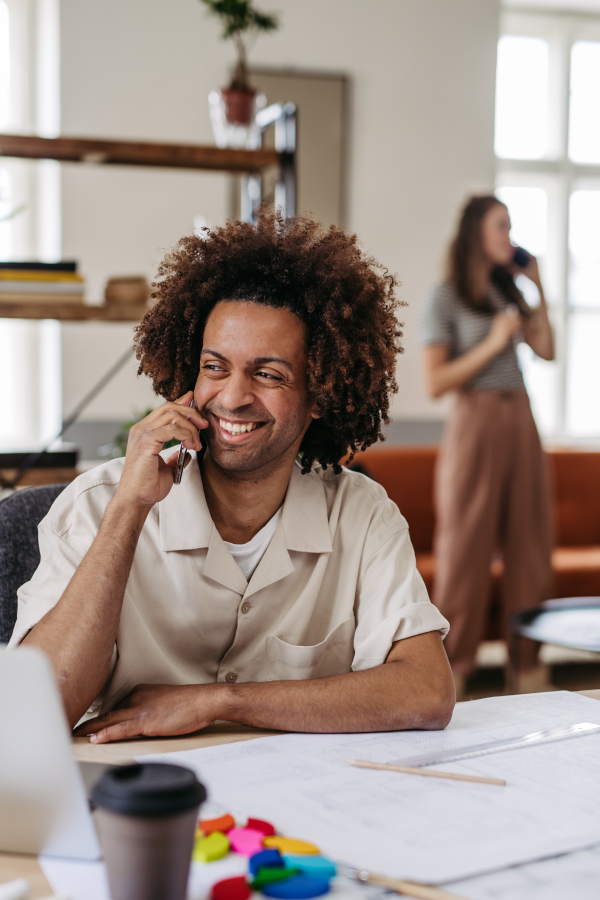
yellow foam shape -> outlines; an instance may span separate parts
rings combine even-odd
[[[222,858],[228,853],[230,846],[228,839],[225,834],[218,832],[214,832],[206,837],[197,837],[195,841],[192,855],[192,859],[197,862],[208,863]]]
[[[319,854],[320,850],[314,845],[308,842],[297,839],[279,836],[268,836],[263,839],[263,845],[267,848],[273,848],[278,849],[280,853],[310,854]]]

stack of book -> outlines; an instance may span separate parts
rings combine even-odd
[[[0,262],[0,304],[79,304],[84,302],[85,281],[77,272],[77,266],[75,262],[44,263],[40,262]]]

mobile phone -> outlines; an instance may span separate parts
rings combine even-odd
[[[182,442],[178,455],[175,471],[173,476],[174,484],[179,485],[181,481],[185,465],[186,455],[186,449]],[[194,400],[193,398],[190,404],[190,408],[194,408]]]
[[[513,258],[513,263],[520,268],[526,268],[528,265],[532,257],[524,248],[518,246],[514,249]]]

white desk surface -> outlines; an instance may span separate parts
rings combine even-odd
[[[74,738],[74,755],[78,761],[121,763],[132,762],[135,756],[192,749],[267,736],[278,733],[233,724],[214,725],[196,734],[172,738],[135,740],[97,746],[90,743],[89,738]],[[31,898],[43,898],[52,895],[52,890],[39,865],[36,856],[0,853],[0,884],[16,878],[26,878],[32,886]],[[591,690],[578,692],[600,701],[600,690]]]

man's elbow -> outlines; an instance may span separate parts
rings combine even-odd
[[[442,730],[448,725],[452,717],[456,701],[456,695],[453,678],[449,677],[444,679],[439,683],[431,687],[424,704],[423,712],[425,723],[422,727],[428,730]]]

